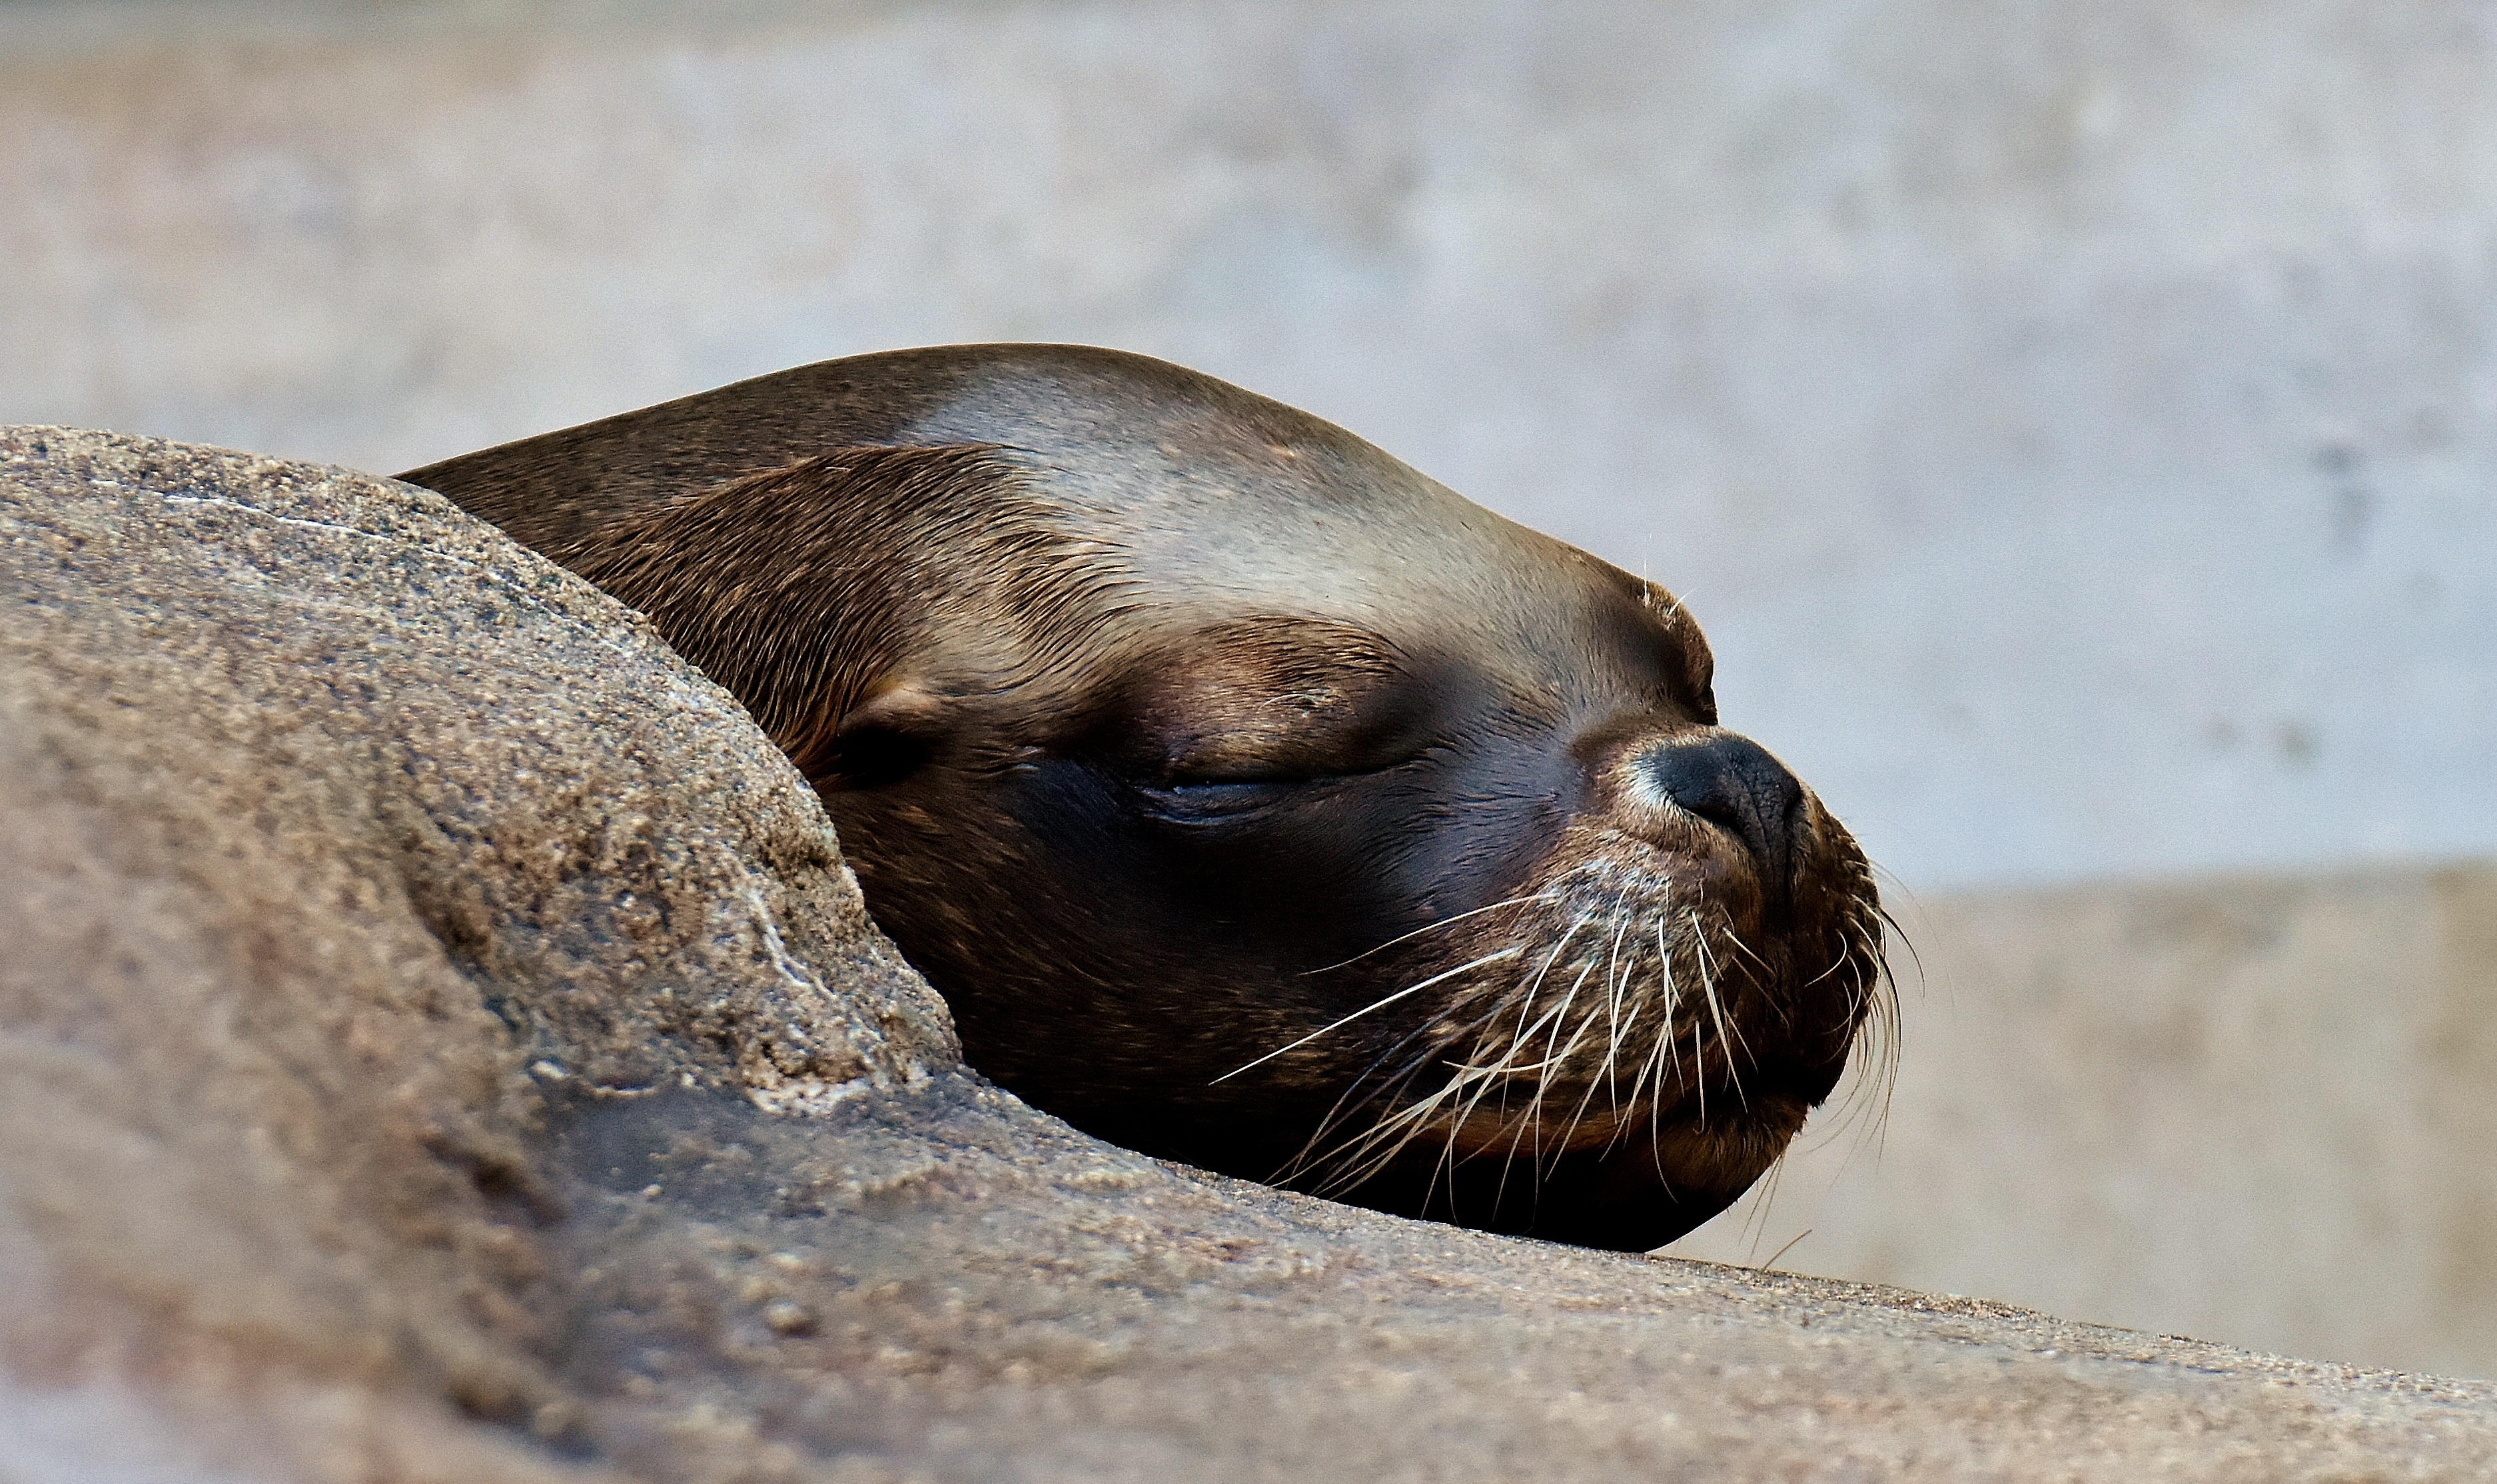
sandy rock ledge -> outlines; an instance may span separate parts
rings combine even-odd
[[[367,476],[103,433],[0,430],[0,1477],[12,1480],[1901,1479],[2480,1479],[2497,1476],[2497,1388],[2278,1360],[1971,1302],[1492,1238],[1379,1217],[1153,1162],[1081,1136],[961,1069],[945,1009],[869,924],[819,804],[737,708],[625,611],[426,491]]]

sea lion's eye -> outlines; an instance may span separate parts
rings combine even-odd
[[[1278,778],[1231,779],[1181,777],[1140,789],[1147,814],[1174,823],[1198,824],[1242,818],[1256,813],[1278,802],[1293,787],[1293,780]]]
[[[1415,679],[1408,660],[1375,635],[1349,625],[1288,616],[1264,616],[1192,636],[1184,648],[1156,653],[1128,692],[1114,725],[1103,728],[1105,760],[1128,778],[1140,814],[1166,821],[1196,825],[1244,820],[1318,789],[1407,765],[1429,745],[1436,712],[1433,688]]]
[[[871,789],[895,783],[909,775],[933,754],[950,719],[945,698],[915,683],[898,683],[887,686],[846,711],[834,727],[794,744],[782,741],[804,774],[822,787],[827,781],[844,789]]]

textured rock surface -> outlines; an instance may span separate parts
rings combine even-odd
[[[48,1478],[2479,1478],[2497,1470],[2497,1388],[2272,1360],[1957,1300],[1493,1239],[1367,1215],[1159,1165],[1085,1139],[961,1072],[941,1008],[871,931],[814,800],[731,705],[616,607],[424,492],[357,475],[109,436],[19,429],[0,445],[0,1476]]]

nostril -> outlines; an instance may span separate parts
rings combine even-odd
[[[1774,895],[1783,891],[1790,874],[1793,838],[1799,825],[1803,793],[1801,783],[1764,748],[1741,736],[1721,733],[1692,741],[1658,744],[1643,751],[1637,762],[1648,782],[1681,808],[1728,832],[1744,844],[1759,864]]]
[[[1749,811],[1736,805],[1730,799],[1701,797],[1683,805],[1688,811],[1733,834],[1748,844],[1752,844],[1755,831]]]

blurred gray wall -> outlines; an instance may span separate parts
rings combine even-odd
[[[2086,6],[1948,0],[1343,0],[1339,3],[1022,3],[643,5],[0,4],[0,419],[122,427],[387,470],[794,363],[891,345],[987,338],[1094,340],[1182,360],[1343,423],[1483,501],[1677,587],[1716,640],[1726,717],[1793,760],[1931,912],[1909,916],[1929,963],[1879,1149],[1798,1155],[1766,1214],[1726,1219],[1690,1248],[1757,1260],[1808,1226],[1785,1265],[2046,1304],[2069,1312],[2341,1358],[2497,1373],[2497,1271],[2457,1233],[2488,1227],[2497,1070],[2451,988],[2497,959],[2427,862],[2497,853],[2497,11],[2423,0],[2129,0]]]
[[[2414,0],[2132,0],[2085,7],[1960,0],[1028,4],[741,7],[700,25],[627,7],[0,6],[0,418],[105,425],[389,469],[793,363],[900,344],[992,337],[1104,341],[1190,363],[1346,424],[1475,497],[1682,589],[1722,648],[1726,715],[1799,765],[1892,870],[1920,887],[2492,851],[2497,835],[2497,11]]]

